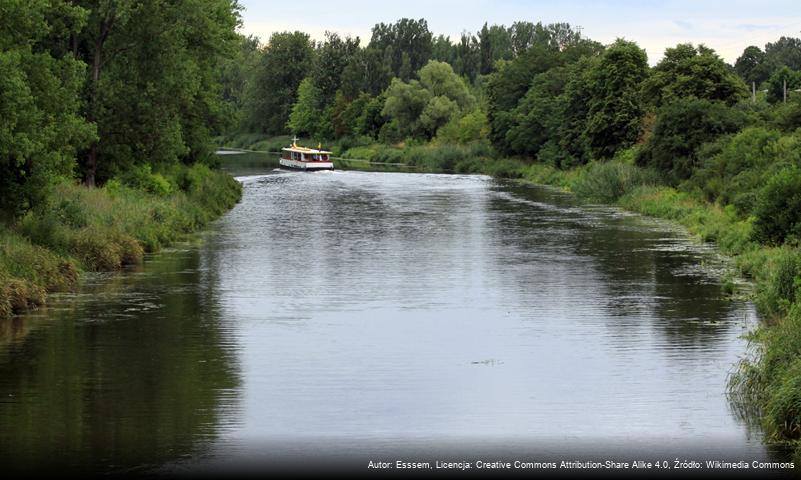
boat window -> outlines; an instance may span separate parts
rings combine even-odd
[[[322,160],[324,161],[328,161],[328,154],[322,154],[321,157]]]

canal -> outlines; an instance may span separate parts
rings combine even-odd
[[[681,453],[689,459],[770,458],[759,431],[738,418],[725,396],[727,375],[748,348],[743,336],[757,321],[752,304],[723,296],[719,278],[727,263],[712,248],[692,241],[671,225],[606,207],[578,205],[572,197],[547,188],[514,185],[479,176],[339,171],[301,174],[278,171],[257,155],[224,160],[245,186],[242,202],[196,239],[150,257],[145,265],[122,273],[89,275],[78,292],[53,295],[46,308],[0,325],[0,460],[11,469],[70,467],[103,471],[185,471],[313,462],[328,458],[362,467],[369,459],[421,458],[458,459],[486,455],[620,457],[671,460]]]

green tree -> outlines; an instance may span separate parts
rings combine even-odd
[[[392,24],[379,23],[373,27],[371,40],[368,46],[376,49],[382,53],[385,63],[393,74],[403,80],[408,80],[412,74],[418,70],[431,58],[432,50],[432,35],[428,28],[427,20],[423,19],[415,20],[407,18],[403,18]]]
[[[268,43],[255,70],[255,75],[247,96],[249,106],[246,119],[248,130],[276,135],[284,132],[291,110],[297,99],[297,93],[300,83],[307,75],[313,59],[313,46],[308,35],[301,32],[283,32],[273,34]]]
[[[455,72],[473,82],[479,74],[480,66],[480,55],[478,41],[476,37],[468,33],[463,33],[460,37],[459,43],[454,46],[454,58],[451,64]]]
[[[387,88],[392,77],[392,73],[388,66],[384,64],[382,52],[369,46],[368,48],[356,50],[350,57],[348,63],[343,70],[341,77],[341,84],[340,89],[347,99],[354,99],[361,93],[367,93],[373,96],[378,95]]]
[[[766,80],[770,75],[769,66],[766,61],[765,53],[758,47],[754,46],[749,46],[744,50],[742,55],[736,61],[734,67],[735,71],[749,84],[753,82],[759,85]]]
[[[319,93],[320,107],[327,106],[333,102],[336,92],[340,89],[343,71],[359,49],[359,38],[346,37],[342,40],[337,33],[325,32],[325,40],[316,53],[311,78]]]
[[[656,122],[651,136],[637,157],[637,163],[643,166],[649,166],[666,173],[675,181],[689,178],[699,166],[700,162],[698,153],[701,146],[723,135],[737,132],[746,124],[747,118],[743,112],[728,106],[724,102],[689,97],[678,99],[661,107],[657,112]]]
[[[383,113],[396,123],[397,132],[403,136],[414,135],[424,135],[430,138],[435,135],[438,129],[462,112],[472,109],[476,102],[463,81],[448,64],[432,60],[417,73],[420,79],[407,83],[395,78],[386,93],[386,102]]]
[[[767,82],[767,100],[771,103],[783,102],[786,88],[788,97],[794,94],[799,95],[793,91],[801,87],[801,71],[795,71],[784,65],[773,73]]]
[[[775,42],[770,42],[765,45],[765,61],[771,69],[770,73],[784,66],[797,71],[801,70],[801,38],[789,37],[782,37]]]
[[[433,39],[432,44],[432,48],[431,59],[448,63],[453,65],[455,58],[455,46],[451,43],[450,38],[440,34]]]
[[[648,75],[647,57],[645,51],[632,42],[619,39],[605,51],[590,75],[588,88],[592,94],[588,105],[587,134],[591,148],[596,157],[609,158],[619,150],[634,144],[640,134],[642,117],[644,113],[640,95],[641,88]]]
[[[447,123],[459,113],[459,105],[454,101],[443,95],[439,95],[431,98],[421,113],[419,119],[420,126],[425,130],[426,134],[430,137],[434,136],[438,129]]]
[[[443,96],[453,101],[457,104],[459,109],[468,109],[473,107],[475,103],[475,98],[469,91],[463,80],[457,75],[449,64],[442,62],[432,60],[427,63],[418,73],[421,85],[427,89],[434,97],[439,96]]]
[[[85,66],[70,54],[55,58],[49,51],[54,42],[64,42],[82,28],[87,11],[66,3],[37,0],[22,2],[2,0],[0,6],[0,117],[0,216],[13,217],[41,203],[48,187],[57,177],[71,177],[74,171],[76,151],[94,139],[95,128],[79,115],[81,89],[83,85]],[[71,27],[59,32],[49,19],[59,13],[62,22]]]
[[[531,85],[531,81],[534,76],[562,63],[557,54],[541,45],[535,45],[528,49],[519,57],[513,61],[499,62],[499,69],[490,75],[486,88],[488,104],[487,113],[490,126],[490,138],[493,144],[502,151],[508,153],[512,152],[505,135],[514,124],[514,110]]]
[[[534,77],[531,87],[512,113],[516,121],[506,134],[506,140],[511,150],[515,153],[535,157],[544,144],[550,140],[556,140],[563,117],[564,100],[561,96],[566,80],[567,69],[563,67],[555,67]]]
[[[512,59],[513,54],[512,39],[510,33],[504,26],[498,25],[493,25],[489,28],[486,22],[478,34],[478,38],[480,58],[480,74],[487,74],[492,71],[497,61],[502,59],[507,60]]]
[[[310,77],[306,77],[300,84],[298,88],[298,99],[292,108],[287,126],[292,133],[296,135],[315,137],[320,127],[320,102],[321,92],[314,84]]]
[[[586,129],[589,106],[592,99],[592,91],[588,87],[591,83],[592,74],[599,68],[600,57],[587,56],[570,65],[564,90],[560,122],[557,139],[560,149],[564,156],[556,166],[563,168],[587,163],[591,157],[590,143]]]
[[[396,123],[399,133],[406,136],[418,133],[420,125],[419,119],[432,97],[431,93],[415,80],[407,83],[395,77],[386,92],[386,99],[382,113]]]
[[[261,46],[258,38],[253,36],[246,36],[239,34],[237,38],[237,47],[233,51],[233,55],[221,59],[219,66],[219,80],[221,89],[220,94],[225,105],[227,114],[232,120],[228,126],[234,128],[241,128],[241,116],[245,109],[246,103],[246,93],[248,89],[248,85],[252,80],[256,66],[260,56]]]
[[[238,45],[235,30],[238,20],[237,5],[228,0],[188,0],[178,3],[162,0],[139,2],[114,0],[106,2],[86,2],[89,11],[88,24],[74,41],[76,53],[90,65],[84,102],[86,118],[97,124],[98,138],[82,159],[81,166],[86,184],[93,185],[136,163],[168,163],[178,161],[193,162],[209,158],[212,134],[225,122],[225,107],[221,100],[218,68],[221,58],[231,55]]]
[[[372,137],[377,139],[379,132],[389,119],[382,113],[386,102],[386,95],[383,93],[370,99],[364,107],[356,122],[356,133]]]
[[[664,57],[653,70],[650,77],[643,86],[645,100],[657,107],[683,97],[693,97],[715,101],[722,101],[731,105],[747,97],[748,89],[744,83],[713,50],[701,45],[696,47],[691,44],[680,44],[675,47],[667,49]]]

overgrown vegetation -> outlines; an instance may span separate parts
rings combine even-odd
[[[116,270],[125,265],[141,263],[144,253],[153,252],[199,229],[234,205],[241,195],[241,185],[229,175],[212,170],[200,163],[190,167],[175,166],[162,173],[140,172],[136,175],[126,174],[108,181],[104,187],[91,189],[66,181],[53,186],[47,200],[34,210],[30,211],[11,227],[0,228],[0,317],[20,312],[43,303],[47,292],[75,287],[80,270],[97,271]]]
[[[222,59],[237,51],[238,4],[231,0],[192,0],[180,2],[115,0],[101,2],[56,0],[0,1],[0,318],[42,304],[47,292],[74,286],[80,270],[110,270],[141,261],[144,252],[153,251],[214,219],[239,198],[239,186],[233,179],[208,167],[214,163],[212,135],[220,133],[235,110],[238,88],[222,89],[244,79],[221,67]]]

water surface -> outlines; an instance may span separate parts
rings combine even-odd
[[[767,458],[760,434],[734,415],[725,396],[726,375],[747,349],[742,336],[756,321],[752,305],[722,296],[718,276],[725,263],[712,248],[694,243],[670,225],[605,207],[577,205],[571,197],[546,188],[513,186],[482,176],[349,172],[281,173],[252,155],[226,162],[244,184],[243,201],[197,240],[151,257],[144,267],[126,273],[91,276],[79,293],[56,295],[45,310],[3,324],[0,336],[0,455],[5,464],[23,468],[65,464],[102,470],[131,469],[178,471],[302,459],[347,458],[361,464],[369,458],[405,455],[452,457],[519,452],[544,456],[648,454],[666,458],[680,452],[707,458]]]

